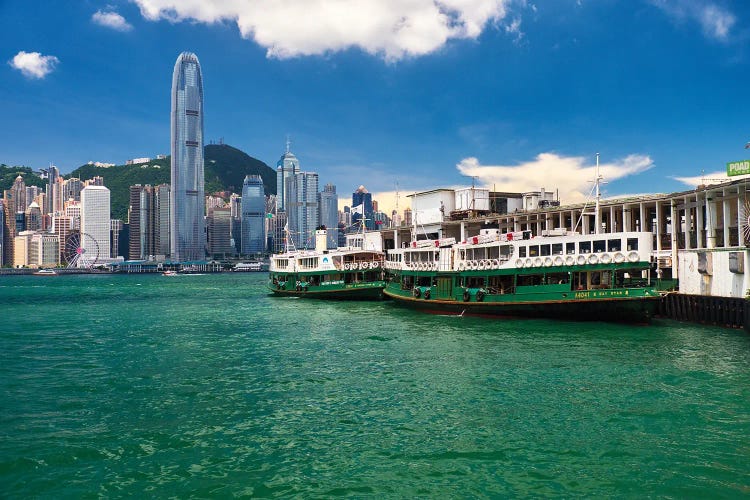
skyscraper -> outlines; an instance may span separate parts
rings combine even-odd
[[[196,55],[189,52],[183,52],[177,59],[174,67],[171,97],[171,180],[170,207],[170,245],[172,260],[178,261],[201,260],[205,258],[203,123],[203,89],[200,63]]]
[[[84,236],[81,240],[81,247],[86,250],[88,258],[98,257],[98,261],[109,259],[110,253],[110,190],[103,186],[87,186],[81,192],[81,232]]]
[[[299,162],[296,156],[289,151],[290,143],[288,140],[286,146],[286,151],[277,163],[277,204],[278,210],[287,210],[288,199],[289,199],[286,186],[289,178],[300,172]]]
[[[327,232],[327,236],[328,248],[336,248],[338,245],[338,198],[335,185],[329,183],[324,186],[324,190],[319,193],[320,219],[320,225],[326,226]]]
[[[355,229],[356,230],[362,230],[359,221],[364,217],[366,220],[365,228],[374,229],[375,227],[373,217],[373,207],[372,196],[362,184],[352,195],[352,218],[351,222]]]
[[[287,211],[289,231],[296,248],[314,248],[314,232],[319,223],[318,187],[319,183],[318,174],[313,172],[300,172],[287,179],[285,188],[288,192],[288,204]]]
[[[241,241],[241,254],[248,255],[262,253],[265,248],[265,228],[264,224],[265,214],[265,203],[264,188],[262,178],[258,175],[247,175],[244,180],[241,202],[241,216],[242,220]]]

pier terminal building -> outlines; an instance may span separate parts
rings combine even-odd
[[[750,289],[750,271],[744,272],[748,262],[748,243],[750,239],[750,206],[747,193],[750,179],[735,179],[720,184],[702,185],[693,190],[668,194],[653,194],[601,200],[599,207],[600,233],[643,230],[653,232],[652,267],[657,276],[665,280],[678,279],[680,294],[743,299]],[[595,202],[561,205],[552,192],[543,190],[530,193],[501,193],[482,188],[466,188],[461,190],[439,189],[410,195],[415,225],[381,230],[383,247],[387,249],[405,246],[414,238],[414,226],[417,239],[455,238],[459,242],[483,229],[496,228],[503,232],[530,231],[532,236],[557,235],[573,232],[595,234]]]

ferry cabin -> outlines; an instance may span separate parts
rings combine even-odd
[[[363,283],[378,282],[382,280],[383,264],[383,255],[379,252],[369,252],[361,251],[341,252],[334,254],[323,254],[316,252],[298,252],[273,256],[271,279],[272,289],[305,292],[320,288],[342,285],[357,285]]]
[[[484,230],[481,234],[456,244],[439,240],[427,242],[412,242],[412,248],[389,250],[385,266],[390,275],[389,295],[411,293],[411,299],[449,301],[459,301],[465,304],[480,302],[558,301],[607,297],[632,297],[656,294],[650,287],[650,255],[653,237],[651,233],[639,232],[584,235],[560,233],[556,235],[532,238],[529,232],[500,234],[498,230]]]

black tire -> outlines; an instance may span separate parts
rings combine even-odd
[[[431,295],[430,290],[425,290],[424,294],[424,298],[425,300],[429,300]]]

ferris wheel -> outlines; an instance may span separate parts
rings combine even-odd
[[[63,253],[68,268],[87,268],[89,269],[94,267],[99,258],[99,246],[95,238],[88,234],[76,231],[69,234],[66,238]]]

